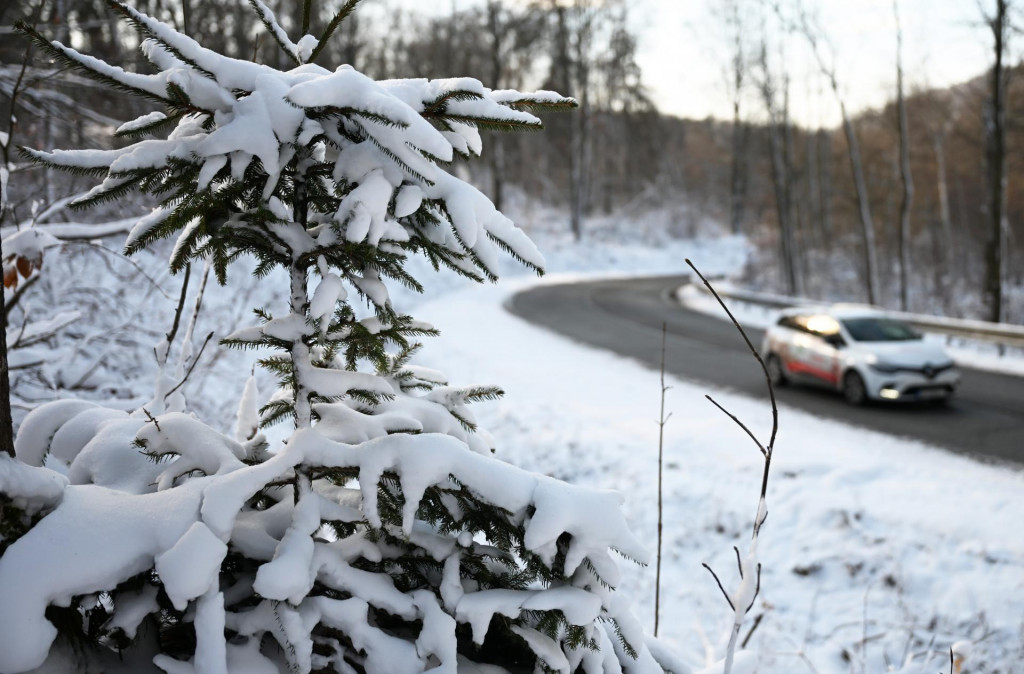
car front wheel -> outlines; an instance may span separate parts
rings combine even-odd
[[[776,354],[772,353],[768,355],[766,362],[766,367],[771,384],[775,387],[783,386],[787,383],[787,379],[783,367],[781,359]]]
[[[853,405],[861,405],[865,403],[867,399],[867,393],[865,383],[863,379],[856,371],[850,370],[844,375],[842,385],[842,392],[847,402]]]

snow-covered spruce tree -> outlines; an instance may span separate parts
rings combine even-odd
[[[539,129],[530,109],[569,108],[574,102],[550,92],[491,91],[472,79],[372,81],[346,65],[332,72],[314,64],[321,42],[309,35],[293,44],[260,0],[251,3],[295,67],[286,72],[217,55],[172,28],[115,1],[110,5],[138,30],[155,75],[130,73],[46,39],[28,26],[21,29],[60,64],[163,107],[118,129],[120,137],[155,136],[113,151],[24,151],[39,163],[104,178],[78,205],[83,207],[139,189],[157,196],[161,204],[132,230],[125,247],[130,254],[166,237],[177,237],[169,263],[175,272],[197,258],[210,262],[223,284],[231,261],[246,254],[258,259],[257,276],[282,267],[290,278],[289,310],[277,316],[258,309],[259,323],[223,340],[231,346],[275,349],[261,364],[280,377],[281,388],[261,410],[260,424],[290,419],[295,428],[282,447],[269,448],[258,431],[253,390],[243,394],[236,439],[169,405],[160,385],[153,403],[130,414],[65,400],[37,409],[25,419],[16,442],[17,460],[0,457],[0,491],[17,526],[4,527],[0,563],[0,672],[22,672],[43,664],[59,632],[122,655],[104,661],[103,671],[230,672],[452,672],[461,671],[662,672],[625,600],[613,590],[619,573],[611,552],[642,561],[646,551],[625,526],[617,493],[577,487],[519,469],[491,457],[491,439],[475,425],[467,404],[501,394],[496,388],[450,388],[442,374],[412,365],[418,338],[436,331],[391,306],[386,282],[420,288],[403,265],[411,253],[478,280],[496,279],[500,250],[539,272],[544,261],[531,242],[476,189],[446,172],[449,161],[481,153],[479,129]],[[359,319],[354,301],[365,301],[373,316]],[[357,3],[351,0],[338,12],[340,21]]]

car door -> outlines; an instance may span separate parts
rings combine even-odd
[[[799,316],[797,323],[801,329],[795,336],[792,350],[793,360],[791,370],[813,381],[831,386],[837,386],[839,378],[841,357],[837,346],[841,341],[838,331],[838,324],[829,317],[821,315]]]
[[[811,343],[808,349],[809,374],[823,383],[832,386],[837,386],[839,381],[840,367],[840,354],[833,340],[837,335],[814,333],[809,333]]]

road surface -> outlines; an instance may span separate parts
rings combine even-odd
[[[689,278],[680,276],[614,280],[538,287],[513,296],[509,309],[516,315],[584,343],[614,351],[656,368],[660,366],[661,328],[667,322],[667,370],[680,377],[731,389],[751,396],[766,397],[765,379],[732,323],[681,307],[670,294]],[[850,407],[839,394],[816,388],[788,386],[776,391],[779,402],[813,414],[896,435],[909,437],[981,458],[1004,460],[1024,464],[1024,378],[964,368],[959,394],[946,406],[879,404]],[[751,341],[759,348],[763,330],[747,328]]]

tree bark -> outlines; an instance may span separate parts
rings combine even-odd
[[[902,32],[899,19],[898,0],[894,0],[894,11],[897,29],[897,108],[899,121],[900,169],[902,192],[898,243],[900,288],[900,310],[909,311],[910,238],[910,218],[914,192],[910,158],[908,119],[904,95],[902,56]]]
[[[933,149],[936,161],[936,176],[939,207],[940,221],[946,252],[943,260],[937,260],[937,264],[950,264],[952,260],[952,253],[956,246],[951,214],[945,153],[945,137],[941,134],[936,134],[933,139]]]
[[[788,93],[781,111],[777,107],[774,76],[771,72],[767,54],[767,46],[762,43],[760,50],[760,63],[763,79],[760,85],[762,98],[768,115],[769,153],[777,219],[779,228],[779,245],[780,259],[785,294],[797,295],[798,285],[793,235],[791,194],[789,133],[786,129],[789,123],[788,116]]]
[[[730,221],[732,234],[742,233],[745,213],[748,178],[748,168],[747,147],[750,129],[741,119],[741,102],[746,72],[746,61],[743,48],[743,29],[738,3],[734,2],[730,4],[730,13],[727,19],[733,29],[732,91],[733,99],[732,154],[730,184]]]
[[[826,244],[826,248],[830,248],[832,244],[832,167],[831,134],[827,131],[821,130],[817,132],[818,140],[818,163],[820,170],[818,182],[819,191],[820,225]]]
[[[502,39],[505,28],[501,17],[502,6],[494,0],[490,0],[486,7],[487,24],[490,35],[490,80],[492,88],[497,89],[504,88],[505,84]],[[491,140],[490,163],[492,190],[492,202],[500,212],[503,208],[505,169],[503,139],[499,133],[494,133]]]
[[[819,44],[820,36],[805,15],[802,19],[802,30],[811,47],[820,70],[826,78],[840,108],[842,124],[848,147],[848,153],[857,199],[859,217],[861,225],[861,237],[863,252],[863,265],[868,302],[874,305],[879,299],[876,276],[877,272],[875,233],[858,141],[843,98],[841,93],[835,68],[826,63]]]
[[[1006,247],[1006,227],[1005,218],[1007,174],[1006,169],[1006,74],[1003,61],[1006,55],[1009,24],[1009,0],[996,0],[996,10],[994,15],[988,18],[989,26],[993,34],[995,63],[992,69],[989,107],[985,120],[986,156],[988,187],[989,232],[986,243],[984,290],[988,320],[998,322],[1004,318],[1003,277],[1004,273],[1004,255]]]
[[[867,191],[859,145],[852,123],[847,113],[845,103],[841,101],[840,106],[844,132],[848,146],[848,152],[857,198],[859,218],[861,225],[861,236],[863,251],[863,258],[865,281],[868,303],[875,304],[879,301],[876,273],[877,268],[875,231]]]
[[[15,455],[14,447],[13,422],[12,418],[7,343],[6,335],[7,331],[6,298],[0,289],[0,314],[3,318],[0,328],[0,451],[5,451],[13,457]]]

